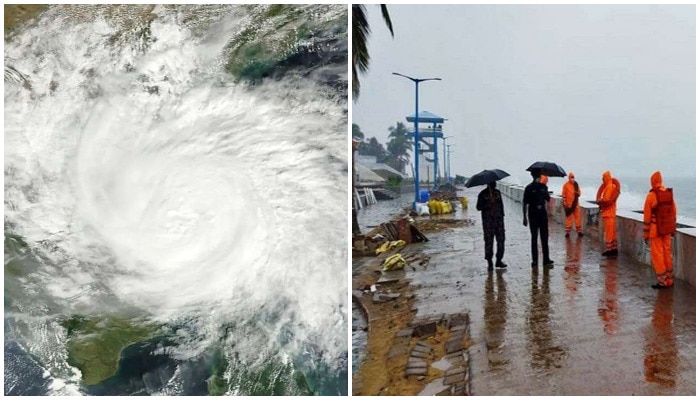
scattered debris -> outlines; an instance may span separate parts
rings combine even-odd
[[[385,260],[382,266],[382,271],[390,271],[394,270],[403,269],[407,264],[406,262],[400,254],[395,254],[385,259]]]

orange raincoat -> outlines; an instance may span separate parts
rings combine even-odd
[[[581,195],[581,191],[577,184],[575,184],[575,176],[571,171],[568,175],[569,179],[562,187],[562,194],[563,204],[565,208],[569,208],[573,207],[573,212],[566,216],[566,221],[565,225],[567,235],[570,231],[572,225],[575,221],[576,230],[580,233],[582,232],[581,221],[581,213],[578,204],[578,199]]]
[[[651,175],[650,182],[652,188],[646,198],[644,208],[644,239],[649,241],[652,265],[655,271],[657,279],[657,283],[662,286],[669,286],[673,285],[673,264],[671,246],[671,237],[674,233],[664,233],[663,227],[671,225],[675,228],[676,206],[672,196],[672,189],[663,187],[661,172],[657,171]],[[671,212],[663,212],[667,210]]]
[[[596,199],[600,208],[601,216],[603,219],[605,235],[606,251],[610,251],[617,250],[616,219],[616,201],[620,193],[620,185],[618,180],[612,177],[610,171],[605,171],[602,176],[603,183],[599,188]]]

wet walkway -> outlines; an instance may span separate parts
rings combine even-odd
[[[591,237],[565,239],[562,225],[550,221],[550,254],[555,263],[554,269],[533,271],[530,266],[529,229],[522,225],[521,205],[506,198],[506,243],[505,260],[509,265],[506,271],[488,272],[483,257],[483,243],[480,216],[473,207],[479,190],[470,189],[464,192],[469,198],[469,211],[457,213],[457,217],[473,219],[476,224],[427,235],[431,241],[424,244],[413,244],[431,257],[427,268],[407,269],[407,276],[416,287],[417,318],[439,314],[469,312],[471,391],[472,395],[695,395],[695,330],[695,288],[678,280],[673,290],[657,291],[649,287],[654,281],[652,268],[621,256],[611,261],[600,256],[600,244]]]

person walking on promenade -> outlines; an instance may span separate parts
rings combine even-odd
[[[538,263],[538,258],[537,237],[539,232],[541,241],[543,258],[543,265],[549,267],[553,267],[553,261],[549,259],[548,238],[548,221],[546,205],[550,198],[547,187],[540,182],[540,171],[534,170],[530,172],[534,180],[525,187],[523,198],[523,222],[524,226],[528,227],[528,218],[530,223],[531,241],[532,267],[537,269]]]
[[[618,180],[612,177],[610,171],[605,171],[602,176],[602,183],[598,190],[596,201],[600,208],[600,214],[603,219],[605,236],[606,250],[601,254],[604,256],[617,256],[618,252],[617,245],[616,222],[616,202],[620,192],[620,184]]]
[[[659,289],[671,287],[673,283],[673,264],[671,248],[671,237],[675,235],[676,225],[676,215],[677,211],[672,189],[663,186],[661,173],[657,171],[650,176],[651,189],[647,195],[644,206],[644,240],[650,247],[652,265],[656,274],[657,282],[651,288]]]
[[[496,182],[490,182],[485,190],[479,193],[476,207],[478,211],[481,211],[484,241],[485,243],[485,259],[487,260],[489,269],[493,268],[493,240],[495,236],[497,245],[496,258],[496,268],[506,268],[507,264],[503,263],[505,235],[504,220],[504,207],[500,191],[496,187]]]
[[[581,195],[581,192],[578,184],[575,179],[573,172],[569,172],[568,177],[568,181],[563,184],[562,191],[562,195],[564,211],[566,216],[565,231],[565,236],[567,239],[570,235],[571,228],[574,223],[579,237],[583,237],[583,234],[581,224],[581,213],[578,206],[578,200]]]

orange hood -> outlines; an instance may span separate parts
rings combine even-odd
[[[608,185],[612,180],[612,176],[610,172],[611,171],[605,171],[602,176],[603,183],[606,185]]]
[[[569,172],[568,174],[568,178],[571,180],[574,180],[575,178],[574,174],[573,172]]]
[[[661,171],[655,171],[651,176],[650,180],[652,189],[657,190],[665,190],[665,188],[663,185],[662,176],[660,172]]]

